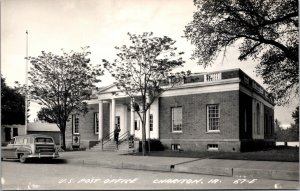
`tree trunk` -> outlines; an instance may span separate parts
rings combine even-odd
[[[61,147],[64,151],[66,148],[65,137],[66,121],[65,123],[61,125],[60,131],[61,135]]]
[[[60,132],[61,134],[61,147],[64,151],[66,149],[65,138],[65,133],[64,132]]]
[[[146,145],[145,140],[146,142],[146,132],[145,128],[146,124],[146,113],[147,112],[143,111],[143,115],[142,126],[142,152],[144,157],[146,154]]]

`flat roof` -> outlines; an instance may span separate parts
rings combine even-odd
[[[56,132],[60,132],[60,130],[57,125],[53,123],[39,122],[30,122],[32,123],[28,123],[28,126],[27,131],[39,131]]]

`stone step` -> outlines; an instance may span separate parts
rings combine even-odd
[[[129,145],[127,141],[122,142],[119,146],[118,144],[118,148],[117,150],[117,146],[115,142],[116,141],[110,140],[112,141],[106,142],[103,146],[103,151],[118,151],[118,150],[122,152],[131,152],[129,148]],[[97,144],[91,148],[90,149],[90,150],[95,151],[102,151],[102,144],[101,142]]]
[[[103,150],[116,150],[116,148],[103,148]],[[89,150],[102,150],[102,148],[92,148]]]
[[[117,148],[115,147],[104,147],[103,150],[117,150]],[[99,147],[99,149],[100,149],[100,148]]]
[[[99,149],[90,149],[90,151],[101,152],[115,152],[118,150],[107,150],[103,149],[105,150]]]
[[[114,151],[122,153],[131,153],[136,151],[133,149],[118,149],[120,150],[114,149],[106,149],[104,148],[103,150],[100,148],[91,148],[90,151],[110,151]]]
[[[118,150],[124,150],[125,148],[125,150],[129,149],[129,146],[125,147],[126,146],[120,146],[119,145]]]
[[[123,154],[133,153],[136,151],[132,149],[128,149],[126,150],[117,150],[118,153]]]

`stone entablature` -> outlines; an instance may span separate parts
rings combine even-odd
[[[179,87],[184,86],[187,84],[193,84],[197,85],[202,86],[205,84],[209,84],[211,83],[218,82],[222,83],[223,81],[226,82],[231,79],[239,79],[241,84],[248,89],[260,95],[261,96],[272,105],[274,106],[274,99],[271,93],[267,92],[264,88],[251,78],[244,72],[240,69],[231,69],[229,70],[225,70],[213,72],[201,73],[194,73],[187,77],[186,77],[178,82],[174,88],[181,88]],[[167,80],[163,82],[161,82],[161,86],[165,86],[169,85]],[[115,91],[111,91],[111,93],[115,93],[120,91],[118,90],[113,90]],[[100,90],[100,95],[105,89],[106,91],[106,88],[102,88],[104,89]],[[110,87],[112,86],[107,86]],[[99,96],[99,91],[98,94]]]

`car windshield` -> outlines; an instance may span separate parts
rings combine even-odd
[[[35,139],[35,142],[38,143],[53,143],[53,140],[50,138],[45,138],[39,137]]]

